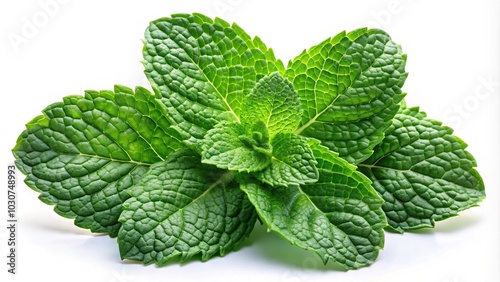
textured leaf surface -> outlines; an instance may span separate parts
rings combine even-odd
[[[21,135],[13,151],[18,168],[27,176],[25,181],[28,186],[41,193],[39,197],[43,202],[56,205],[55,210],[58,214],[70,218],[75,218],[75,225],[96,232],[104,232],[116,237],[120,225],[117,220],[122,209],[121,204],[128,196],[125,190],[138,181],[147,170],[150,164],[164,159],[171,153],[181,147],[180,136],[170,128],[170,124],[166,118],[164,106],[155,99],[153,95],[143,88],[137,88],[135,93],[129,88],[118,86],[115,89],[116,94],[111,91],[86,91],[85,97],[77,96],[66,97],[62,102],[53,104],[44,110],[44,115],[36,118],[27,125],[27,129]]]
[[[241,116],[241,120],[242,124],[247,124],[251,125],[258,121],[262,121],[266,126],[270,136],[273,137],[279,132],[286,133],[292,133],[299,125],[302,113],[302,109],[300,105],[300,99],[292,84],[278,73],[272,73],[271,75],[263,77],[256,85],[252,92],[247,96],[243,105],[243,110]]]
[[[403,109],[396,116],[382,143],[377,146],[373,155],[359,166],[360,170],[372,180],[374,187],[385,200],[383,207],[388,219],[390,229],[397,232],[433,226],[435,221],[442,220],[455,215],[460,211],[476,205],[485,197],[483,180],[475,169],[476,161],[465,149],[467,145],[460,139],[452,135],[452,129],[442,126],[440,122],[426,118],[426,115],[417,108]]]
[[[211,166],[201,164],[199,156],[193,152],[184,150],[173,154],[164,162],[154,164],[139,184],[131,188],[131,198],[124,203],[124,210],[119,220],[123,223],[118,238],[122,258],[141,261],[146,264],[155,263],[159,265],[165,264],[174,257],[179,257],[182,263],[197,254],[201,254],[201,259],[204,261],[217,254],[223,255],[240,247],[244,238],[248,236],[254,226],[256,218],[255,210],[244,193],[238,188],[238,184],[231,179],[230,172],[219,170]]]
[[[145,60],[145,72],[152,85],[157,88],[164,104],[168,106],[170,112],[187,137],[202,138],[206,130],[210,129],[221,120],[238,121],[245,96],[249,94],[257,81],[263,76],[284,68],[282,62],[275,59],[272,50],[267,48],[259,38],[252,39],[236,24],[231,25],[220,19],[213,20],[199,14],[179,14],[171,17],[159,19],[151,23],[145,34],[145,47],[143,52]]]
[[[292,81],[295,88],[299,94],[304,112],[300,126],[295,133],[321,140],[323,145],[338,153],[343,158],[354,164],[361,162],[370,156],[372,152],[372,148],[382,140],[384,132],[391,124],[391,120],[399,108],[398,104],[405,95],[400,90],[407,76],[405,71],[406,55],[402,55],[400,46],[394,43],[388,35],[382,31],[376,30],[359,29],[349,33],[341,33],[305,51],[290,62],[285,76]]]
[[[376,258],[384,243],[384,236],[383,229],[387,223],[381,206],[383,201],[377,194],[370,185],[370,181],[352,166],[324,147],[314,144],[312,148],[318,162],[319,176],[318,182],[308,185],[281,187],[271,187],[264,184],[249,183],[243,184],[241,188],[245,191],[254,205],[260,217],[269,229],[276,232],[293,244],[302,248],[315,251],[325,263],[330,259],[349,270],[371,264]]]
[[[270,164],[271,160],[269,144],[267,138],[261,142],[248,133],[243,125],[236,123],[222,122],[209,131],[201,142],[201,150],[202,162],[208,164],[212,164],[220,168],[231,170],[249,172],[262,170]],[[262,137],[263,133],[257,131],[258,137]]]
[[[267,183],[273,186],[278,185],[285,186],[292,185],[296,185],[315,182],[318,180],[318,171],[316,167],[317,162],[310,148],[306,139],[291,133],[279,133],[273,138],[271,143],[272,149],[272,158],[270,166],[261,172],[257,173],[256,177],[262,181]]]

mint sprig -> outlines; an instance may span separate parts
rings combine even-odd
[[[153,21],[146,30],[143,50],[145,73],[154,90],[154,95],[140,86],[134,90],[118,85],[113,91],[87,91],[84,96],[70,96],[48,107],[28,124],[13,150],[17,166],[26,176],[26,184],[39,193],[42,201],[55,207],[55,211],[63,216],[74,219],[77,226],[118,237],[121,258],[164,265],[177,256],[182,263],[198,255],[203,261],[238,249],[252,230],[257,218],[271,231],[276,232],[293,245],[317,253],[326,264],[329,259],[348,270],[373,264],[384,245],[384,229],[400,232],[434,226],[434,222],[445,219],[476,205],[485,197],[484,186],[474,160],[463,141],[452,135],[452,130],[429,118],[417,108],[403,106],[406,56],[388,34],[380,30],[364,29],[340,33],[303,52],[289,63],[287,68],[259,38],[252,38],[235,24],[197,14],[179,14]]]

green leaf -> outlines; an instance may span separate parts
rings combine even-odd
[[[359,29],[348,33],[343,32],[305,51],[289,63],[285,76],[292,82],[301,99],[301,104],[304,111],[300,126],[295,132],[301,135],[321,140],[323,145],[338,153],[343,158],[354,164],[361,162],[370,156],[373,152],[372,148],[382,140],[386,129],[390,126],[391,120],[399,108],[398,104],[405,94],[401,92],[401,88],[407,76],[405,71],[406,55],[402,55],[400,46],[393,42],[388,34],[380,30]]]
[[[278,73],[272,73],[272,75],[266,76],[259,80],[251,93],[247,96],[243,105],[243,110],[241,116],[241,123],[251,125],[258,121],[264,122],[271,137],[275,136],[278,132],[287,133],[291,133],[297,128],[300,122],[302,111],[300,104],[300,99],[292,84]]]
[[[181,147],[180,136],[171,128],[163,105],[157,101],[148,90],[138,87],[136,91],[122,86],[116,86],[114,91],[86,91],[85,96],[69,96],[43,110],[44,115],[37,117],[27,124],[27,129],[21,134],[13,151],[18,168],[26,175],[25,183],[40,194],[39,198],[44,202],[55,206],[54,210],[62,216],[75,219],[75,225],[89,229],[93,232],[104,232],[113,237],[117,234],[120,225],[117,220],[122,209],[121,203],[128,198],[126,190],[137,182],[148,169],[149,165],[162,160]]]
[[[238,123],[221,122],[212,129],[208,131],[204,139],[200,141],[201,145],[201,155],[203,163],[215,165],[219,168],[237,171],[242,171],[249,172],[262,170],[270,164],[271,160],[271,153],[268,141],[267,132],[265,132],[265,127],[261,122],[251,136],[247,131],[244,126]]]
[[[244,97],[248,95],[260,78],[275,71],[284,71],[283,63],[275,58],[272,50],[267,48],[259,38],[252,39],[240,27],[235,24],[230,25],[226,22],[218,18],[212,20],[200,14],[178,14],[168,18],[163,18],[153,21],[145,33],[144,62],[146,74],[153,87],[157,89],[157,95],[168,108],[179,127],[187,138],[201,139],[206,131],[214,127],[219,121],[224,120],[233,122],[238,121],[241,113]]]
[[[440,122],[426,118],[426,114],[422,112],[417,108],[408,108],[400,111],[396,116],[383,141],[376,147],[373,155],[363,163],[359,165],[359,169],[373,181],[374,187],[385,200],[383,207],[389,221],[389,229],[398,232],[434,226],[435,221],[442,220],[455,215],[459,212],[476,205],[485,197],[484,185],[479,173],[475,170],[476,162],[470,153],[465,150],[467,146],[462,140],[454,136],[451,128],[442,126]]]
[[[384,236],[383,229],[387,223],[381,206],[383,202],[376,192],[370,185],[370,181],[351,165],[326,148],[316,144],[310,144],[318,162],[319,178],[317,183],[307,185],[283,187],[271,187],[266,185],[249,182],[241,184],[241,189],[246,192],[250,200],[255,207],[261,219],[269,229],[278,233],[292,244],[299,247],[316,252],[325,263],[330,259],[347,269],[354,269],[371,264],[376,258],[384,243]]]
[[[272,158],[271,165],[261,172],[256,173],[255,176],[260,180],[273,186],[278,185],[284,186],[310,183],[318,181],[318,171],[316,167],[317,162],[314,157],[314,155],[308,144],[308,141],[304,138],[291,133],[278,133],[272,140],[271,144],[272,148]]]
[[[232,173],[201,164],[199,156],[191,151],[183,150],[173,154],[165,161],[153,165],[140,183],[130,189],[132,197],[124,203],[124,210],[119,220],[123,224],[118,236],[121,258],[141,261],[146,264],[155,263],[159,265],[164,265],[171,259],[179,256],[182,263],[194,256],[201,253],[201,260],[205,261],[217,254],[224,255],[231,251],[237,250],[253,228],[257,217],[254,209],[243,192],[238,188],[238,184],[232,180]]]

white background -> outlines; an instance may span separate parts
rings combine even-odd
[[[306,48],[342,31],[367,26],[385,29],[408,55],[407,70],[410,74],[404,88],[409,106],[418,105],[433,118],[441,120],[455,129],[455,133],[469,144],[468,150],[475,156],[486,186],[487,198],[481,205],[447,221],[438,223],[435,229],[401,235],[387,233],[385,248],[372,266],[353,271],[340,271],[331,263],[324,266],[315,254],[297,249],[258,226],[241,251],[201,263],[193,262],[182,265],[175,263],[159,268],[120,260],[116,240],[105,236],[97,236],[73,226],[71,220],[62,218],[37,199],[37,194],[23,184],[19,185],[18,275],[7,275],[7,229],[0,227],[0,281],[92,281],[115,282],[148,281],[375,281],[484,282],[500,281],[499,174],[499,18],[499,1],[407,1],[393,0],[363,1],[261,1],[239,0],[177,1],[170,0],[128,1],[25,0],[21,1],[2,1],[0,5],[0,76],[2,136],[0,150],[0,188],[6,186],[6,165],[14,160],[10,151],[25,125],[46,106],[69,94],[82,94],[85,89],[112,89],[114,84],[147,86],[140,64],[143,32],[149,21],[175,13],[201,12],[211,17],[219,16],[230,22],[236,22],[252,36],[258,35],[285,63]],[[6,225],[6,188],[0,190],[0,220]],[[48,7],[42,3],[57,4]]]

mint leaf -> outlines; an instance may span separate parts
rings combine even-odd
[[[182,147],[179,135],[171,128],[163,105],[157,101],[148,90],[138,87],[136,91],[122,86],[116,86],[114,91],[86,91],[85,96],[69,96],[43,110],[44,115],[37,117],[27,124],[27,129],[21,134],[13,151],[16,158],[16,165],[26,176],[25,183],[40,194],[39,199],[48,204],[55,205],[54,210],[62,216],[75,219],[75,225],[96,232],[108,233],[112,237],[116,236],[120,225],[117,220],[122,210],[121,203],[128,198],[126,190],[137,182],[148,169],[150,164],[161,161],[173,152]]]
[[[467,146],[462,140],[454,136],[451,128],[442,126],[440,121],[428,119],[425,114],[416,107],[401,110],[395,117],[392,125],[386,133],[385,139],[376,147],[373,155],[363,163],[359,165],[359,169],[373,181],[374,187],[385,200],[383,207],[389,221],[389,229],[398,232],[434,226],[435,221],[442,220],[455,215],[459,212],[476,205],[485,197],[484,185],[479,173],[475,170],[476,162],[470,153],[465,150]]]
[[[283,71],[284,67],[281,61],[275,59],[273,51],[267,48],[259,38],[252,39],[236,24],[230,25],[226,22],[218,18],[214,20],[200,14],[178,14],[168,18],[163,18],[153,21],[145,32],[144,63],[146,76],[157,91],[157,95],[166,106],[186,138],[202,139],[206,131],[214,127],[219,121],[224,120],[234,122],[239,121],[244,97],[249,94],[258,80],[262,77],[275,71]]]
[[[250,200],[255,207],[261,219],[269,229],[278,233],[293,245],[316,252],[325,263],[330,259],[347,269],[354,269],[371,264],[376,258],[384,243],[384,236],[383,229],[387,223],[381,207],[383,202],[370,185],[370,181],[351,165],[326,148],[311,142],[311,147],[318,162],[319,178],[318,182],[307,185],[283,187],[271,187],[266,185],[249,182],[241,184],[241,189],[246,192]]]
[[[254,209],[243,192],[238,189],[238,184],[232,180],[232,173],[224,171],[202,164],[198,155],[191,151],[183,150],[173,154],[164,162],[154,164],[143,178],[141,182],[130,189],[131,198],[124,203],[124,210],[119,220],[123,224],[118,236],[118,241],[122,258],[141,261],[146,264],[155,263],[159,265],[165,265],[171,258],[179,257],[182,263],[197,254],[201,254],[201,259],[204,261],[217,254],[223,255],[240,247],[244,238],[248,236],[255,224],[256,214]]]
[[[292,82],[300,97],[304,112],[300,126],[295,132],[301,135],[321,140],[323,144],[350,162],[356,164],[368,158],[372,153],[372,148],[382,140],[386,129],[390,126],[391,120],[398,110],[398,104],[405,94],[401,92],[401,88],[407,76],[405,71],[406,55],[402,55],[400,46],[393,42],[388,34],[380,30],[359,29],[348,33],[344,32],[313,47],[296,57],[288,66],[285,75]]]
[[[208,131],[204,139],[200,141],[202,162],[207,164],[211,164],[224,169],[249,172],[262,170],[270,164],[271,160],[271,156],[270,147],[265,127],[262,123],[258,124],[253,128],[257,129],[252,134],[248,132],[244,126],[238,123],[221,122],[212,129]]]
[[[311,149],[309,148],[308,141],[304,138],[291,133],[278,133],[272,140],[271,144],[272,148],[272,158],[271,165],[261,172],[256,173],[255,176],[260,180],[273,186],[278,185],[284,186],[310,183],[318,181],[318,171],[316,167],[317,162]]]
[[[241,120],[242,124],[247,124],[251,125],[258,121],[262,121],[266,126],[270,136],[274,136],[278,133],[291,133],[297,128],[300,122],[302,111],[300,104],[300,99],[292,84],[278,73],[274,73],[264,77],[258,81],[251,93],[247,96],[243,105],[243,110],[241,116]]]

